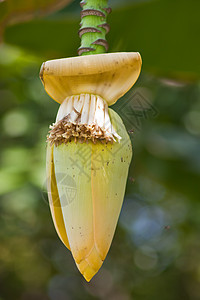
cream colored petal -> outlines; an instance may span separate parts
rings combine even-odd
[[[136,52],[123,52],[119,53],[110,53],[76,57],[48,61],[44,63],[41,68],[40,77],[44,85],[46,92],[57,102],[62,103],[66,97],[83,93],[95,94],[100,96],[106,100],[109,106],[113,104],[131,88],[137,79],[140,73],[142,63],[140,54]]]
[[[69,242],[68,239],[63,219],[63,215],[62,213],[60,201],[58,193],[57,185],[55,175],[54,167],[53,154],[54,146],[50,146],[49,142],[47,145],[46,170],[47,174],[47,187],[49,202],[51,212],[55,228],[60,238],[67,248],[70,250]]]
[[[82,97],[82,94],[80,97],[77,95],[73,97],[73,104],[74,110],[72,110],[69,117],[71,122],[75,122],[79,116],[80,111],[81,112],[84,102],[84,97]]]
[[[72,98],[74,98],[72,95],[71,97],[67,97],[62,103],[59,108],[56,119],[56,123],[57,122],[61,120],[68,115],[69,116],[72,111],[74,99]]]
[[[91,95],[91,99],[90,108],[89,114],[88,125],[93,125],[95,122],[95,118],[96,102],[96,97],[95,95]]]
[[[88,108],[90,104],[90,95],[88,94],[85,95],[84,105],[82,111],[80,123],[83,124],[88,124],[89,112]]]
[[[105,106],[105,113],[104,115],[105,123],[104,125],[105,131],[106,129],[111,136],[112,129],[112,126],[110,120],[110,119],[108,111],[108,107]]]
[[[104,108],[104,103],[100,97],[98,95],[97,97],[96,107],[95,118],[95,123],[101,128],[105,127],[104,126],[105,119],[104,114],[105,109]]]

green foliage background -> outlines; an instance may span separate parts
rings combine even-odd
[[[16,1],[7,0],[0,2],[0,14],[2,42],[0,46],[0,118],[1,130],[0,165],[0,300],[7,300],[47,300],[89,299],[146,300],[200,300],[200,105],[200,42],[199,38],[200,24],[199,14],[200,4],[199,0],[176,0],[110,1],[113,11],[108,20],[111,25],[111,32],[107,35],[111,51],[139,51],[143,59],[143,70],[138,82],[130,92],[113,107],[123,118],[128,130],[135,129],[130,135],[132,140],[134,152],[123,208],[113,243],[103,267],[90,283],[86,283],[77,270],[70,253],[62,244],[56,234],[52,223],[45,190],[45,142],[48,126],[55,120],[58,104],[51,100],[44,90],[38,76],[41,63],[49,59],[62,57],[75,56],[80,43],[78,35],[80,9],[77,1],[65,6],[70,1],[30,1],[28,8],[25,0],[18,1],[19,6],[15,6]],[[128,110],[130,104],[132,108],[132,116]],[[129,105],[122,110],[123,102]],[[55,12],[47,15],[50,10]],[[58,11],[58,6],[64,9]]]

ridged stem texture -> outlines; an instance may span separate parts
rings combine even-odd
[[[81,0],[80,4],[82,8],[81,15],[81,21],[80,25],[81,27],[79,31],[79,36],[81,39],[81,45],[78,51],[78,55],[83,55],[98,54],[107,52],[108,48],[108,44],[105,37],[108,32],[110,28],[106,21],[107,15],[111,12],[111,8],[108,7],[108,0]]]

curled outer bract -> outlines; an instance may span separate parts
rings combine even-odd
[[[130,89],[136,81],[140,73],[141,67],[141,58],[140,54],[136,52],[125,53],[109,53],[69,58],[47,61],[41,66],[40,77],[44,85],[46,92],[56,101],[61,104],[66,98],[66,97],[83,93],[88,93],[98,95],[105,99],[108,105],[112,105]]]

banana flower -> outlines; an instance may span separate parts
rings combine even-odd
[[[60,104],[56,121],[51,127],[47,140],[47,187],[51,213],[56,230],[62,242],[71,252],[77,266],[84,278],[88,281],[98,272],[109,250],[115,230],[123,201],[128,172],[132,156],[132,148],[129,136],[121,119],[118,114],[108,107],[113,104],[130,89],[138,78],[141,68],[141,58],[139,53],[108,53],[54,60],[43,63],[40,74],[46,92],[56,101]]]

